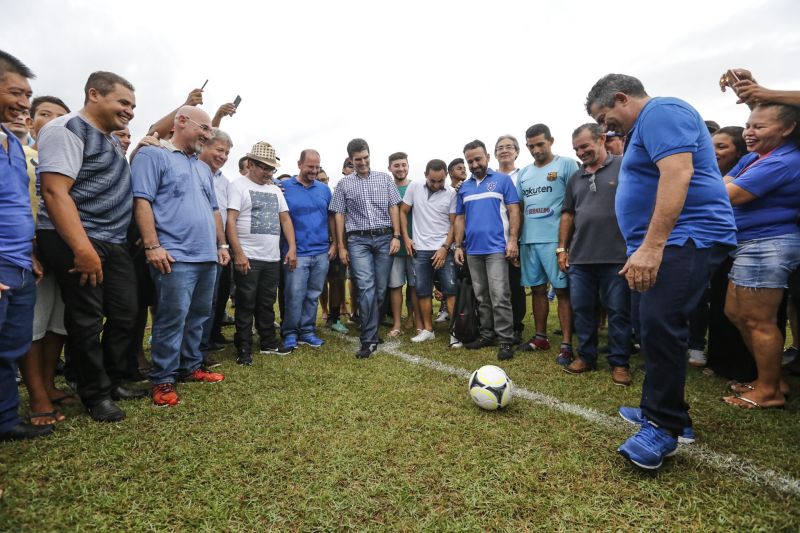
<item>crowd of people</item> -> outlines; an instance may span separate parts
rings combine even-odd
[[[30,68],[13,56],[0,50],[0,114],[3,149],[0,170],[0,440],[47,436],[64,417],[59,406],[80,401],[95,421],[114,422],[126,417],[118,402],[149,396],[157,406],[179,405],[178,383],[224,381],[211,352],[228,341],[221,332],[230,298],[234,301],[236,363],[251,366],[256,336],[260,353],[290,354],[301,345],[316,349],[326,344],[316,329],[320,299],[326,328],[345,334],[346,282],[350,280],[351,322],[361,330],[357,359],[369,358],[383,341],[378,328],[386,323],[389,338],[403,335],[402,310],[405,302],[414,343],[435,342],[434,322],[454,318],[462,280],[468,279],[476,301],[477,336],[466,340],[452,327],[446,346],[476,350],[496,345],[498,360],[512,359],[517,351],[540,352],[552,349],[547,323],[551,297],[555,299],[560,327],[556,362],[573,376],[596,370],[600,353],[605,353],[614,385],[631,385],[630,355],[639,347],[645,356],[645,373],[640,407],[620,407],[620,415],[641,428],[618,449],[632,463],[651,470],[695,436],[684,393],[687,361],[733,379],[726,402],[741,408],[783,407],[789,387],[781,375],[788,298],[800,259],[800,169],[798,92],[766,90],[745,69],[728,70],[719,82],[752,108],[746,127],[713,125],[682,99],[649,96],[638,79],[617,73],[604,76],[589,90],[585,109],[593,121],[575,127],[571,141],[577,159],[554,153],[550,127],[536,123],[523,134],[534,163],[517,169],[520,144],[514,135],[503,135],[494,143],[495,170],[486,145],[478,139],[465,144],[459,159],[428,161],[422,179],[409,179],[408,154],[399,151],[388,157],[388,173],[371,170],[369,143],[357,137],[347,144],[341,179],[332,191],[316,149],[302,150],[294,174],[275,175],[283,165],[273,144],[258,141],[239,161],[240,176],[232,180],[221,172],[233,148],[232,137],[218,127],[225,116],[236,114],[236,103],[224,104],[212,117],[201,108],[203,90],[193,90],[184,104],[158,120],[127,157],[136,98],[133,84],[115,73],[99,71],[88,76],[82,109],[73,111],[57,96],[32,96]],[[18,365],[29,395],[30,422],[21,421],[16,378]],[[67,380],[75,383],[78,398],[54,385],[63,350]],[[152,313],[151,362],[145,359],[143,345],[148,313]],[[530,287],[533,335],[522,339]],[[607,347],[598,346],[600,323],[607,323]],[[136,387],[146,365],[150,389]],[[442,300],[435,320],[434,298]]]

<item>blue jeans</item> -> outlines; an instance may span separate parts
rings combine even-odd
[[[315,332],[318,299],[321,293],[325,283],[329,265],[328,253],[323,253],[313,256],[297,257],[297,267],[291,272],[288,265],[283,265],[286,297],[285,310],[281,327],[281,331],[284,338],[290,334],[303,335]]]
[[[204,356],[209,352],[211,342],[210,341],[213,328],[214,316],[216,307],[218,291],[223,267],[218,262],[216,265],[216,272],[212,294],[211,310],[208,319],[203,324],[202,329],[200,349]]]
[[[714,272],[730,251],[730,247],[719,245],[708,248],[698,249],[690,239],[684,246],[666,246],[654,286],[643,293],[632,291],[632,309],[638,309],[641,348],[645,356],[646,373],[642,389],[641,406],[644,416],[659,426],[677,435],[692,423],[688,411],[689,407],[685,400],[686,354],[688,343],[688,318],[700,301]]]
[[[210,262],[193,263],[185,262],[176,262],[171,265],[172,273],[162,274],[154,268],[150,267],[156,290],[156,311],[152,327],[151,355],[153,364],[149,376],[153,384],[174,383],[177,377],[188,375],[202,365],[203,357],[200,348],[203,325],[210,315],[216,274],[216,263]]]
[[[352,276],[356,281],[359,291],[359,314],[362,322],[360,339],[362,343],[378,343],[378,334],[379,314],[386,296],[388,280],[393,258],[389,254],[390,243],[392,239],[392,235],[366,236],[351,234],[347,240],[348,251]]]
[[[593,367],[597,364],[597,330],[598,326],[597,303],[597,295],[608,313],[608,341],[610,352],[608,359],[610,366],[621,366],[625,367],[629,366],[631,329],[630,310],[630,292],[626,279],[618,274],[624,264],[596,264],[576,265],[569,266],[568,274],[575,332],[578,339],[578,354],[588,364]]]
[[[17,362],[30,348],[32,336],[33,317],[36,295],[35,278],[31,271],[0,259],[0,283],[11,288],[3,291],[0,297],[0,431],[7,431],[20,423],[18,412],[19,398],[16,377]]]

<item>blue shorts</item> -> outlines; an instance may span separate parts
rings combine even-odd
[[[527,287],[534,287],[544,285],[549,281],[554,289],[564,289],[568,287],[568,275],[558,268],[558,259],[555,251],[559,243],[537,243],[535,244],[520,244],[521,275],[521,285]]]
[[[438,279],[440,284],[440,290],[446,296],[455,296],[457,292],[456,281],[456,270],[454,262],[454,255],[452,252],[448,253],[445,263],[440,269],[434,269],[431,260],[437,250],[418,250],[414,262],[414,268],[416,275],[416,292],[418,297],[431,297],[433,293],[433,283],[434,279]]]
[[[734,263],[729,274],[729,279],[737,286],[751,288],[774,288],[778,289],[787,288],[789,275],[800,265],[800,232],[781,236],[750,240],[741,242],[732,253]]]

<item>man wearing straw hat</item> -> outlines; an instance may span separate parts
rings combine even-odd
[[[248,366],[252,364],[253,317],[260,339],[260,353],[288,354],[293,350],[280,345],[276,337],[274,305],[276,299],[281,265],[280,260],[280,235],[282,231],[288,245],[285,262],[289,270],[294,270],[297,261],[294,230],[283,193],[271,180],[280,165],[273,146],[263,141],[255,144],[246,157],[245,167],[247,175],[239,178],[230,184],[228,190],[228,218],[226,230],[234,261],[234,276],[236,288],[235,332],[234,341],[237,351],[237,364]]]

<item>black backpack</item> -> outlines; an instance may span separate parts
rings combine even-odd
[[[451,319],[451,334],[459,341],[463,343],[471,342],[478,339],[479,335],[479,329],[478,304],[475,295],[470,275],[467,271],[462,279],[458,280],[458,290],[454,307],[454,315]]]

